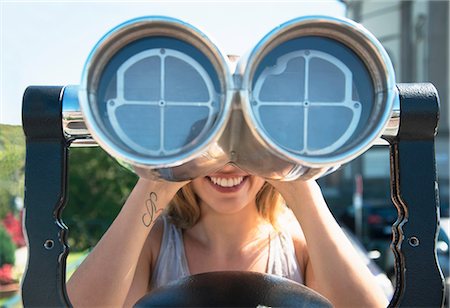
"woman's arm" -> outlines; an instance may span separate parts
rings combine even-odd
[[[386,307],[388,303],[385,296],[375,279],[348,240],[329,210],[318,185],[315,181],[297,181],[291,182],[269,181],[282,195],[299,222],[306,240],[308,254],[305,277],[306,285],[317,291],[326,297],[337,307]]]
[[[73,306],[123,306],[128,293],[134,294],[146,291],[151,271],[149,264],[152,258],[150,250],[142,250],[156,219],[167,205],[176,193],[185,183],[172,183],[161,181],[152,181],[140,179],[116,218],[110,227],[93,250],[72,276],[67,285],[68,295]],[[135,275],[139,263],[139,275]],[[129,290],[133,286],[134,290]]]

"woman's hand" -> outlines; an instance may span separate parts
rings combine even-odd
[[[137,186],[142,186],[148,190],[156,190],[161,192],[162,193],[163,192],[169,196],[173,197],[177,192],[177,191],[190,182],[190,180],[186,181],[179,181],[177,182],[169,181],[162,179],[149,179],[141,177],[140,177],[136,185]]]
[[[268,181],[282,196],[286,202],[287,205],[291,208],[299,207],[300,208],[310,206],[316,206],[319,204],[323,204],[324,202],[320,187],[314,180],[308,180],[306,181],[302,180],[290,181],[268,180]]]
[[[143,207],[142,222],[145,227],[150,227],[155,223],[156,219],[162,212],[178,191],[180,189],[190,181],[176,182],[171,182],[163,180],[151,180],[143,178],[140,178],[135,188],[136,192],[136,198],[142,200],[134,202],[126,202],[125,207],[129,204],[135,205],[135,203],[144,205]],[[134,195],[132,194],[130,198]]]

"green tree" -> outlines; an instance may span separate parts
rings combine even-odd
[[[95,245],[117,215],[135,183],[138,177],[121,166],[100,148],[71,148],[69,156],[69,177],[68,202],[63,213],[63,220],[69,228],[69,243],[72,250],[83,250]]]
[[[24,186],[24,173],[25,151],[25,139],[22,128],[21,126],[0,125],[0,220],[4,218],[7,213],[14,210],[13,205],[14,198],[17,197],[23,198]]]
[[[109,226],[119,211],[126,199],[137,178],[134,174],[120,166],[116,161],[109,156],[100,148],[69,148],[69,180],[68,203],[63,213],[63,220],[69,228],[69,242],[74,250],[82,250],[94,246],[98,240]],[[21,126],[0,125],[0,220],[4,218],[6,214],[14,210],[13,204],[15,197],[23,198],[24,186],[25,154],[25,137]]]
[[[5,264],[10,264],[14,265],[15,261],[15,251],[16,247],[11,238],[11,237],[5,229],[4,227],[0,222],[0,267]]]

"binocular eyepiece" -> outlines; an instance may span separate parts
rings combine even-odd
[[[77,87],[66,87],[63,98],[63,126],[67,137],[74,145],[97,143],[111,155],[143,177],[180,181],[206,175],[231,162],[247,172],[267,178],[288,180],[316,178],[357,157],[383,137],[395,136],[398,128],[398,98],[392,64],[381,44],[362,26],[349,20],[325,16],[302,17],[284,23],[266,35],[246,56],[239,59],[235,71],[231,72],[230,61],[210,39],[193,26],[176,19],[158,16],[133,19],[114,28],[99,41],[89,56],[84,69],[81,85]]]

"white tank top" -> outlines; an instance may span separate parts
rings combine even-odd
[[[162,215],[164,226],[164,230],[159,255],[151,278],[150,285],[152,289],[159,287],[186,276],[190,275],[187,261],[185,253],[182,231],[173,224],[169,222],[166,215]],[[303,284],[303,277],[296,256],[292,238],[289,233],[282,231],[277,232],[273,232],[269,238],[269,255],[267,273],[290,279],[299,283]]]

